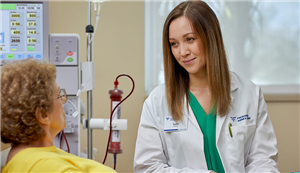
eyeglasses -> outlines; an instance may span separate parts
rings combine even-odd
[[[63,104],[67,102],[68,98],[67,93],[65,89],[60,89],[60,92],[58,97],[56,98],[61,100]]]

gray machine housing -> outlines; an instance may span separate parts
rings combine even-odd
[[[79,73],[80,75],[80,68],[79,47],[80,39],[78,34],[49,34],[49,4],[48,0],[1,0],[0,2],[1,4],[26,3],[39,3],[43,4],[43,10],[42,15],[43,27],[42,25],[43,32],[42,39],[43,37],[43,42],[42,46],[43,52],[42,56],[40,60],[49,62],[56,65],[57,71],[56,75],[57,75],[56,81],[61,89],[66,89],[68,96],[68,101],[64,104],[64,108],[66,115],[66,121],[67,125],[64,130],[70,149],[70,153],[79,156],[80,154],[80,96],[76,96],[77,92],[79,88],[81,79]],[[54,141],[54,145],[58,148],[62,148],[63,150],[67,151],[66,143],[64,139],[60,143],[61,139],[61,133],[56,136]],[[10,59],[0,60],[0,66],[10,62],[15,61],[21,60],[22,59]],[[1,23],[4,21],[0,21],[0,28],[5,26]],[[6,37],[5,40],[9,38],[11,37]],[[72,52],[72,56],[70,53],[67,52]]]
[[[64,104],[64,108],[66,115],[66,128],[63,130],[67,139],[68,145],[69,145],[70,153],[75,155],[80,156],[80,96],[77,96],[77,91],[79,90],[80,82],[80,71],[79,60],[80,62],[79,54],[80,56],[79,47],[80,39],[78,34],[49,34],[49,51],[50,63],[56,65],[57,71],[57,76],[56,81],[61,89],[66,89],[68,97],[68,101]],[[56,137],[54,141],[54,145],[58,148],[60,148],[67,151],[67,146],[63,136],[60,132]]]

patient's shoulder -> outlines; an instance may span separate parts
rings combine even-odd
[[[82,172],[80,169],[71,163],[63,159],[55,158],[51,158],[45,157],[32,163],[31,169],[30,167],[31,172],[69,172],[67,171],[76,172]],[[53,166],[54,165],[56,166]]]
[[[11,160],[13,160],[11,159],[15,157],[14,156],[20,153],[24,150],[30,147],[22,146],[15,146],[11,147],[11,148],[8,154],[6,164]]]
[[[58,172],[71,171],[73,172],[80,171],[77,167],[63,158],[65,156],[54,146],[50,147],[13,147],[8,157],[8,161],[6,165],[3,169],[3,172],[25,172],[29,171],[34,172]],[[70,154],[69,158],[70,157],[77,157],[75,156]]]
[[[27,161],[32,160],[36,160],[47,157],[52,155],[54,155],[50,153],[54,153],[55,156],[57,152],[57,150],[55,146],[47,147],[30,147],[24,146],[20,145],[22,146],[16,146],[12,147],[8,155],[7,159],[7,163],[8,163],[13,160],[17,160],[15,161],[18,162],[24,159],[25,157]]]

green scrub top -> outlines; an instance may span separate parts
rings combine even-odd
[[[214,172],[221,173],[225,173],[219,154],[216,145],[216,115],[213,115],[211,110],[207,116],[205,112],[198,101],[193,94],[189,91],[190,99],[189,98],[189,103],[196,118],[203,134],[204,146],[204,151],[208,170],[213,170]]]

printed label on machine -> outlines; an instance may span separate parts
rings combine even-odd
[[[120,142],[120,131],[118,130],[113,130],[112,133],[112,142]],[[120,106],[122,105],[119,105],[118,108],[116,108],[112,117],[112,120],[116,119],[120,119],[121,114],[120,110],[121,112],[121,108]],[[118,104],[119,104],[119,101],[113,101],[112,104],[112,111],[117,105]]]
[[[112,133],[112,142],[120,142],[120,131],[118,130],[113,130]]]
[[[113,116],[112,117],[112,119],[120,119],[121,114],[120,110],[121,106],[120,104],[117,109],[116,107],[116,111],[115,109]],[[112,104],[112,111],[114,109],[119,102],[120,101],[113,101]]]

